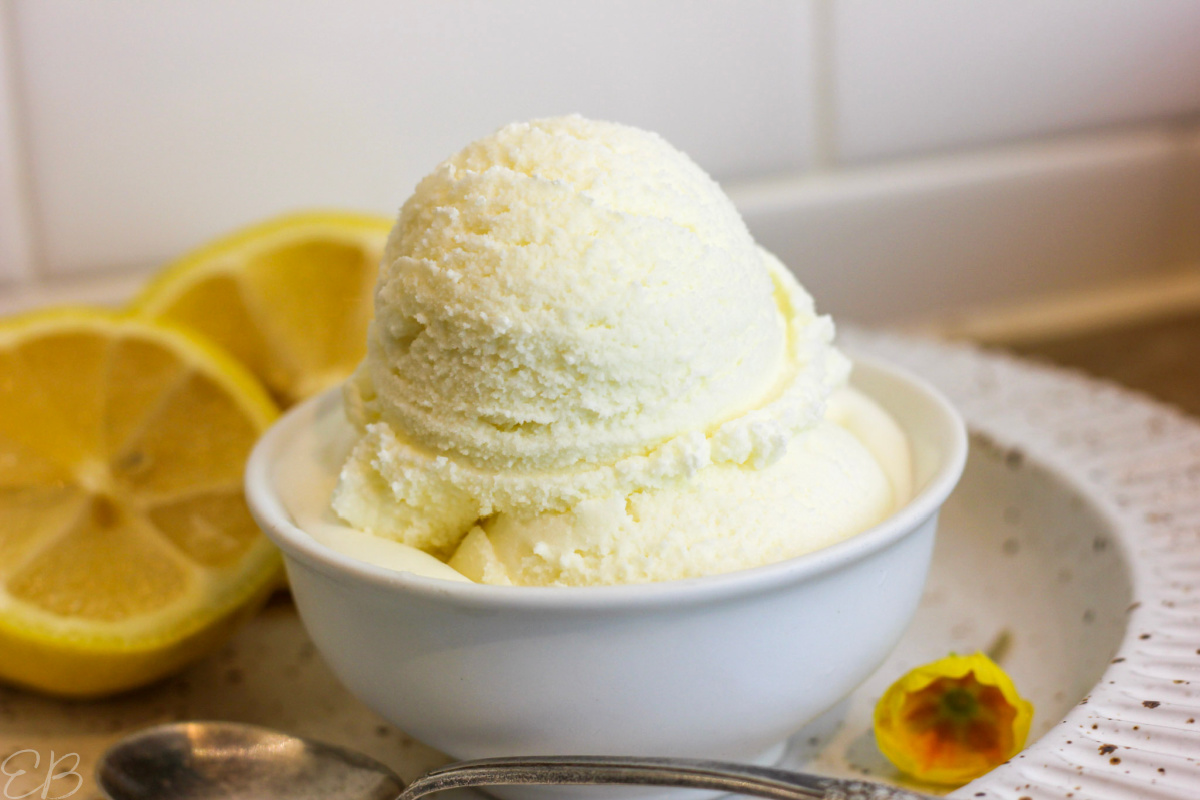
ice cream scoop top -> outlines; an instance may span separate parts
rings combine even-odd
[[[784,267],[757,246],[729,199],[703,170],[657,135],[636,128],[572,116],[513,124],[467,147],[433,170],[405,204],[383,255],[367,358],[346,389],[349,416],[374,442],[373,466],[400,501],[427,503],[432,493],[470,499],[478,515],[510,509],[563,510],[588,497],[667,485],[716,462],[761,467],[778,458],[789,439],[822,418],[829,393],[845,380],[850,365],[832,346],[833,326]]]

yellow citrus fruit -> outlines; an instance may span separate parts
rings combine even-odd
[[[84,309],[60,309],[0,320],[0,678],[58,694],[88,697],[122,690],[159,678],[218,645],[280,584],[279,554],[256,527],[243,500],[243,464],[255,440],[277,415],[276,407],[260,384],[236,360],[184,329],[129,316]]]
[[[132,311],[141,315],[177,321],[202,333],[243,361],[284,407],[343,380],[364,356],[367,325],[372,315],[371,296],[383,247],[393,220],[361,214],[311,212],[281,217],[246,229],[201,248],[168,265],[135,300]]]

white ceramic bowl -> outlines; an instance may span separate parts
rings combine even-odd
[[[341,413],[337,397],[327,394],[292,410],[258,442],[247,467],[247,497],[257,522],[284,553],[293,595],[306,628],[325,659],[353,694],[407,733],[457,758],[528,754],[613,754],[693,756],[763,763],[778,757],[787,738],[849,693],[879,665],[898,640],[916,608],[930,560],[938,511],[962,472],[967,448],[963,420],[936,391],[903,372],[871,362],[857,363],[853,383],[886,407],[910,436],[915,459],[916,497],[886,521],[837,545],[784,562],[716,576],[646,585],[578,588],[496,587],[429,578],[380,568],[330,550],[293,525],[277,481],[280,452],[322,414]]]

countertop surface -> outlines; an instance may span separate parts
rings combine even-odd
[[[1112,380],[1177,407],[1194,416],[1200,416],[1200,310],[1191,312],[1175,312],[1164,316],[1103,326],[1092,330],[1049,337],[1007,346],[1010,352],[1066,367],[1081,369],[1093,376]]]

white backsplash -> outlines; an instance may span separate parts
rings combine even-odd
[[[1200,5],[1193,0],[918,0],[835,0],[832,26],[836,42],[832,71],[838,127],[837,153],[848,162],[999,143],[1011,139],[1193,114],[1200,109]]]
[[[27,170],[19,110],[21,106],[14,67],[15,63],[14,42],[6,25],[7,17],[0,13],[0,293],[4,292],[4,281],[12,283],[33,279],[34,260],[31,251],[33,235]],[[0,4],[0,11],[8,10]]]
[[[514,119],[578,112],[657,130],[722,176],[757,174],[805,166],[808,101],[803,91],[808,35],[805,7],[773,2],[705,3],[703,14],[688,14],[690,0],[492,3],[485,0],[300,2],[195,0],[117,3],[38,0],[14,3],[31,170],[37,187],[35,212],[48,234],[40,243],[45,270],[54,275],[155,264],[184,247],[260,217],[300,207],[345,207],[393,213],[425,173],[459,147]]]
[[[1078,287],[1168,266],[1169,207],[1175,202],[1178,138],[1168,129],[1140,128],[1132,130],[1043,142],[1028,142],[977,153],[884,163],[796,181],[777,187],[748,187],[733,194],[757,239],[789,265],[826,311],[838,318],[868,323],[903,322],[928,315],[942,316],[963,306],[979,306]]]
[[[60,298],[105,301],[144,272],[208,238],[276,213],[306,207],[340,207],[393,213],[421,175],[464,143],[514,119],[575,111],[657,130],[719,178],[740,203],[755,234],[790,263],[826,309],[857,321],[887,322],[998,298],[1011,298],[1170,268],[1200,258],[1200,140],[1192,125],[1200,112],[1200,4],[1189,0],[973,0],[656,0],[491,0],[294,2],[279,0],[91,0],[0,0],[0,312]]]

